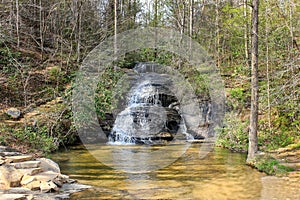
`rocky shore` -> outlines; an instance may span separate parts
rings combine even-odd
[[[55,199],[69,199],[70,194],[91,188],[89,186],[75,183],[77,182],[71,179],[66,175],[61,174],[58,164],[51,160],[46,158],[35,158],[31,155],[24,155],[8,147],[0,146],[0,200],[39,200],[48,199],[46,200]]]

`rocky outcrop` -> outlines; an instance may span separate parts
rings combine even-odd
[[[74,182],[76,181],[71,179],[66,175],[61,174],[58,164],[51,160],[46,158],[42,158],[36,159],[29,155],[23,155],[6,147],[0,146],[0,199],[41,199],[46,198],[41,194],[47,193],[47,199],[58,199],[67,198],[69,194],[75,192],[89,188],[89,186],[77,184]],[[68,192],[61,188],[65,188],[69,188]],[[54,198],[48,198],[49,196]]]

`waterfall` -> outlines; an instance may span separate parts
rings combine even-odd
[[[169,141],[175,139],[190,139],[194,137],[187,133],[187,130],[184,119],[180,113],[180,104],[176,96],[172,90],[173,84],[172,80],[168,74],[155,72],[157,69],[155,64],[146,64],[139,64],[134,70],[139,74],[136,77],[135,82],[127,94],[126,99],[126,108],[117,114],[115,122],[109,138],[109,143],[114,144],[137,144],[135,143],[151,144]]]

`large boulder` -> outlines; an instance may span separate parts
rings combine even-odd
[[[52,171],[56,173],[60,173],[60,169],[59,165],[50,159],[44,158],[40,158],[36,160],[40,162],[40,166],[39,164],[40,168],[41,168],[45,171]]]

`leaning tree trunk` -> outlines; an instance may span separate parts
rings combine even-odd
[[[253,0],[252,7],[253,5],[252,16],[252,35],[251,66],[252,70],[251,79],[251,105],[250,120],[249,141],[248,153],[247,162],[251,162],[253,159],[258,149],[258,141],[257,137],[258,125],[258,16],[259,0]]]

